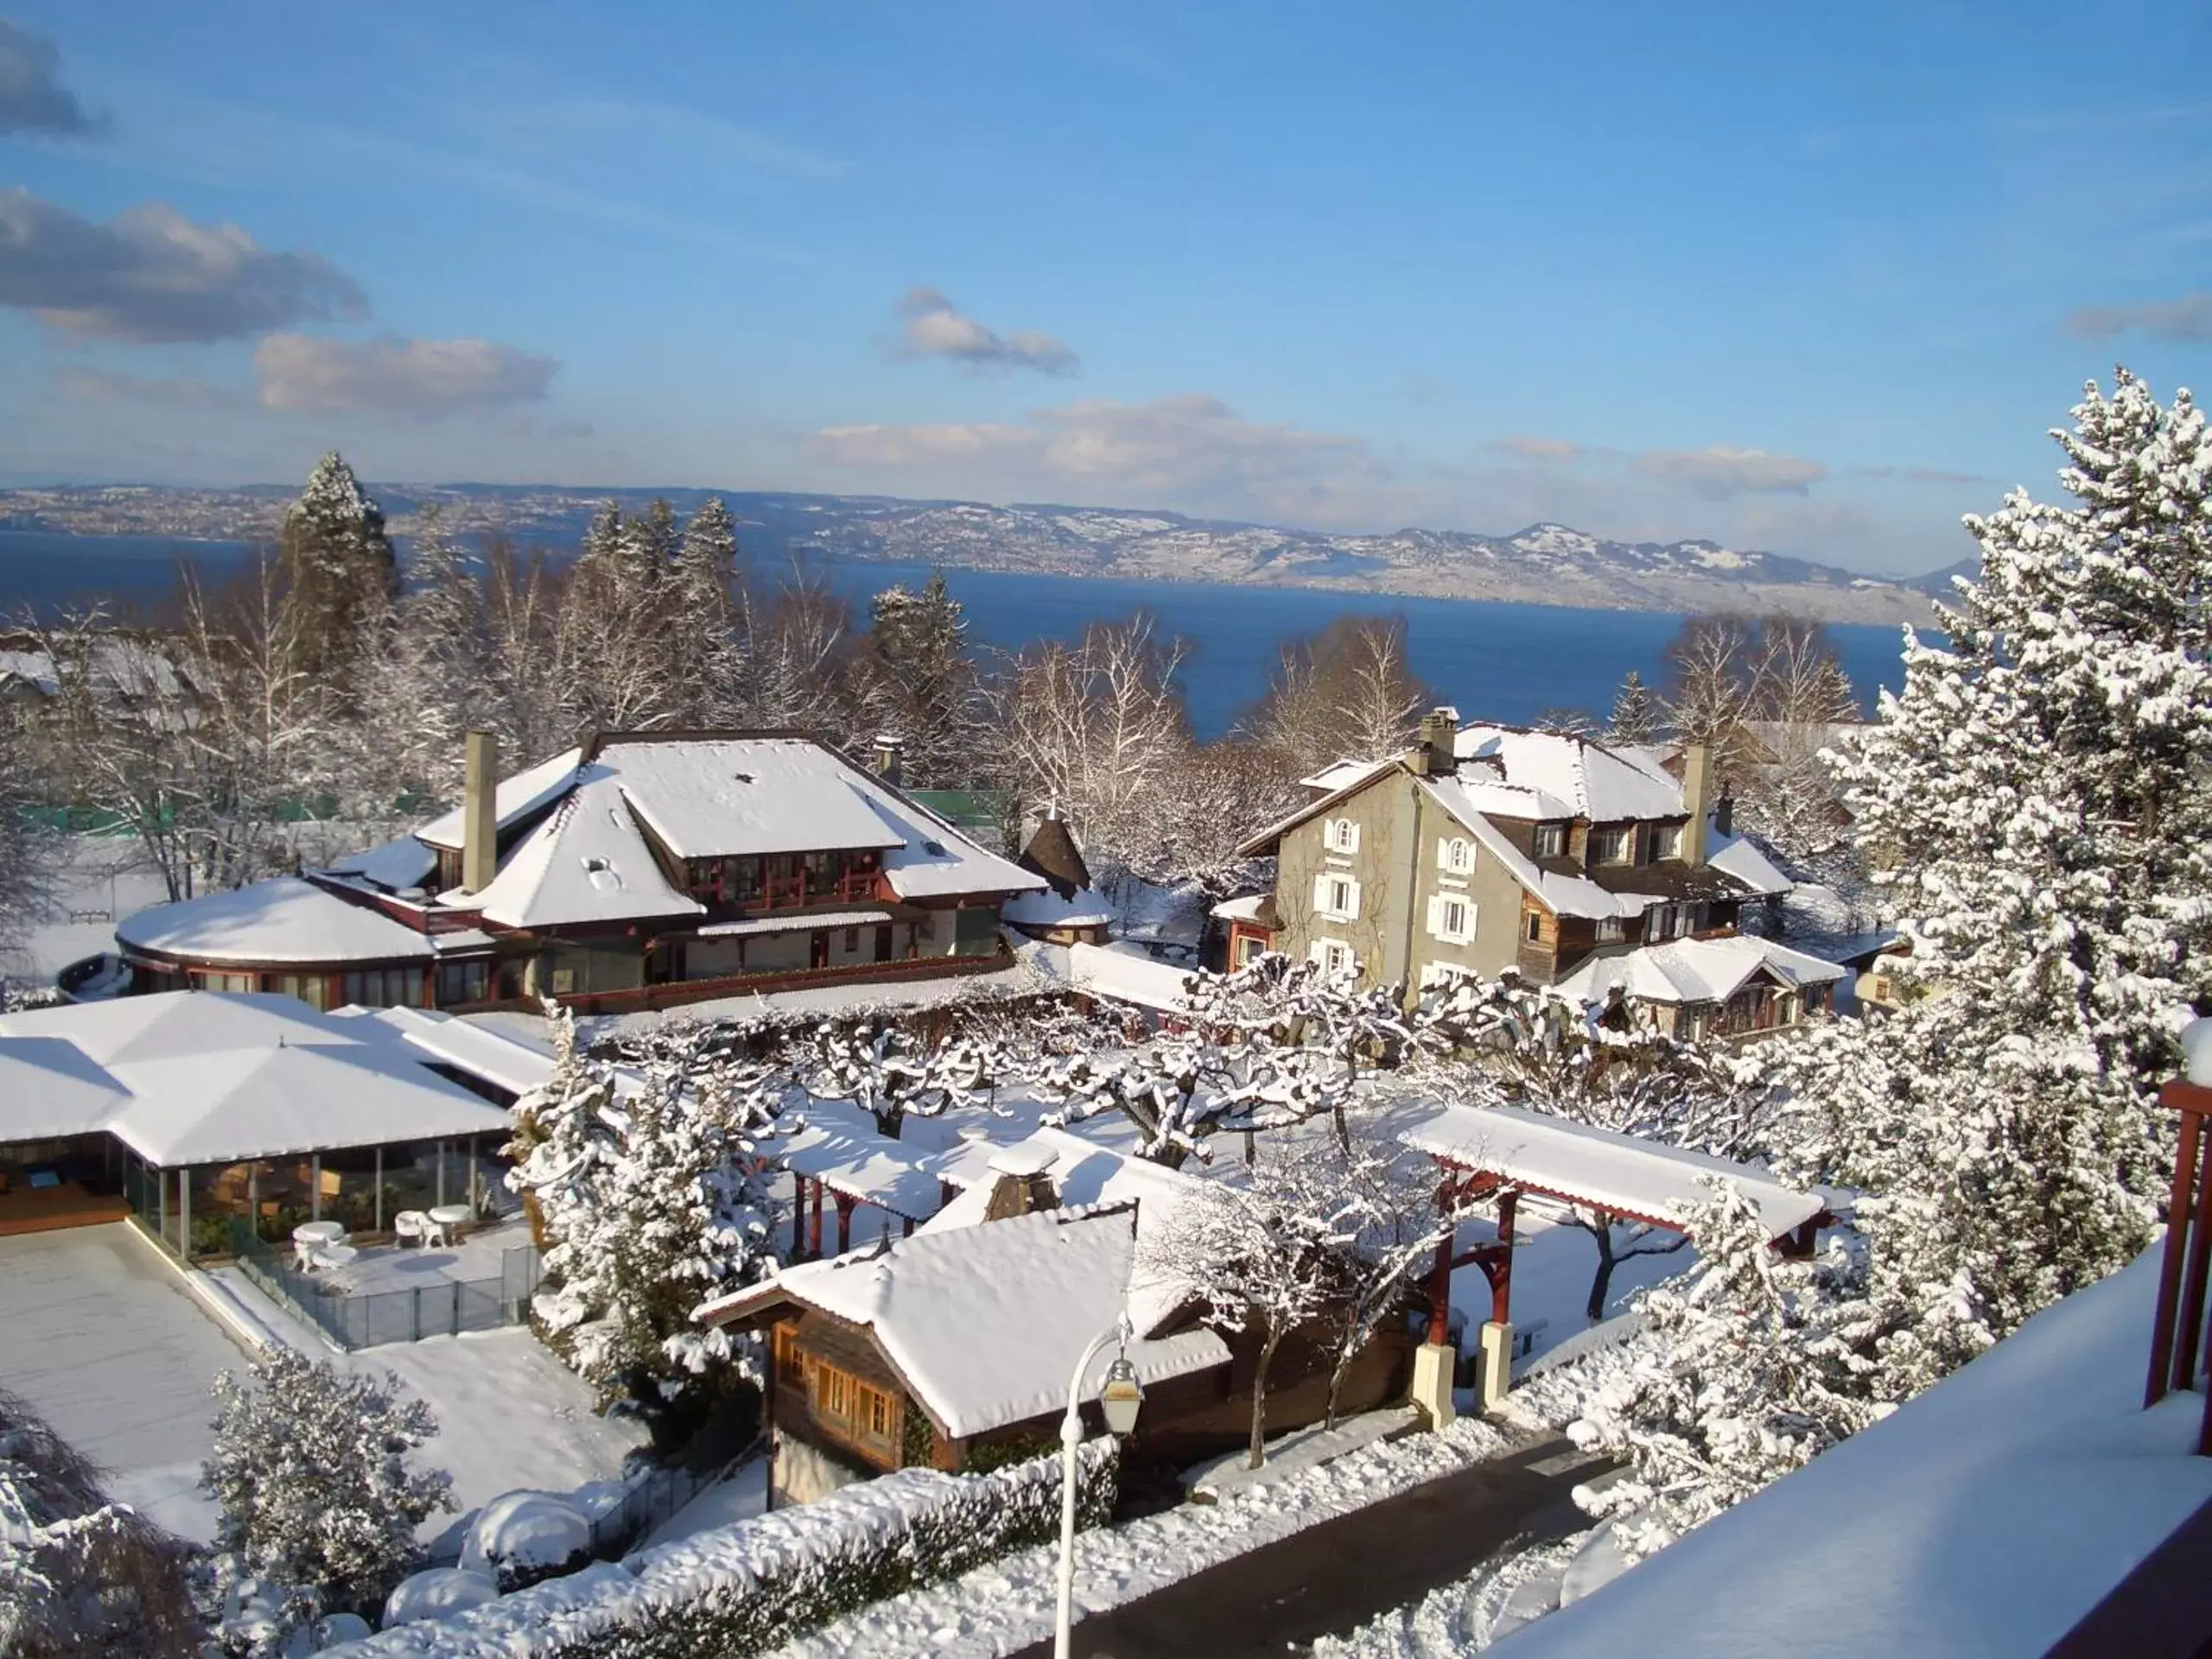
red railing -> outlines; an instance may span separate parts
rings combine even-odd
[[[769,993],[839,984],[889,982],[985,973],[1009,966],[1014,958],[1003,950],[979,957],[931,957],[836,967],[734,976],[713,979],[688,980],[596,993],[575,993],[555,999],[581,1014],[620,1014],[658,1009],[721,996]]]
[[[2208,1278],[2212,1278],[2212,1135],[2204,1131],[2212,1116],[2212,1089],[2178,1077],[2167,1083],[2161,1092],[2162,1103],[2181,1113],[2178,1148],[2170,1205],[2145,1396],[2146,1408],[2172,1391],[2184,1391],[2195,1387],[2206,1351],[2205,1332]],[[2196,1448],[2199,1455],[2212,1456],[2212,1388],[2208,1388],[2204,1418]]]

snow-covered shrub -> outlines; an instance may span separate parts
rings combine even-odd
[[[387,1630],[414,1622],[448,1618],[495,1600],[500,1592],[496,1584],[482,1572],[456,1567],[434,1567],[420,1571],[402,1580],[387,1598],[379,1624]]]
[[[342,1372],[279,1345],[257,1357],[247,1384],[226,1370],[217,1380],[216,1445],[201,1473],[201,1488],[220,1505],[216,1542],[238,1574],[297,1588],[307,1603],[321,1608],[373,1607],[422,1559],[415,1529],[431,1514],[451,1506],[447,1473],[409,1468],[406,1455],[437,1433],[427,1404],[402,1397],[396,1377]]]
[[[182,1545],[130,1510],[107,1502],[90,1463],[55,1435],[15,1397],[0,1390],[0,1653],[31,1659],[124,1653],[163,1655],[189,1651],[194,1626]]]
[[[493,1498],[476,1513],[464,1535],[459,1559],[460,1570],[481,1576],[503,1594],[548,1578],[578,1570],[591,1557],[591,1521],[576,1504],[563,1497],[543,1491],[517,1491]]]
[[[657,1414],[737,1370],[755,1372],[753,1339],[696,1324],[690,1312],[701,1302],[748,1281],[773,1268],[773,1241],[755,1162],[760,1140],[773,1129],[786,1084],[780,1073],[737,1057],[706,1027],[678,1027],[640,1059],[641,1086],[624,1091],[612,1066],[579,1052],[567,1009],[550,1011],[557,1059],[553,1080],[519,1103],[512,1184],[532,1201],[547,1242],[544,1287],[532,1302],[539,1330],[607,1404],[627,1403]]]
[[[450,1619],[409,1624],[345,1650],[350,1659],[730,1659],[773,1648],[843,1613],[924,1583],[958,1575],[1018,1548],[1057,1538],[1061,1503],[1061,1459],[1057,1453],[975,1477],[913,1468],[846,1487],[814,1503],[782,1510],[636,1554],[617,1567],[598,1563],[571,1577],[550,1580]],[[1106,1436],[1085,1444],[1078,1454],[1078,1526],[1095,1527],[1108,1520],[1116,1501],[1119,1443]]]

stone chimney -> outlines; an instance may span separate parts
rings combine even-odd
[[[1459,724],[1458,710],[1448,705],[1438,705],[1424,716],[1421,723],[1419,745],[1414,758],[1416,771],[1424,776],[1439,777],[1452,775],[1456,771],[1456,739]]]
[[[1695,741],[1683,748],[1681,780],[1683,804],[1688,819],[1681,836],[1681,857],[1692,869],[1703,866],[1707,859],[1707,816],[1713,806],[1713,770],[1710,744]]]
[[[497,830],[496,791],[499,777],[497,737],[486,731],[471,730],[466,736],[461,888],[474,893],[490,886],[497,873]]]
[[[874,741],[873,768],[887,783],[895,788],[902,785],[904,741],[890,734],[879,734]]]
[[[1003,1220],[1058,1207],[1058,1198],[1048,1173],[1058,1154],[1050,1147],[1034,1143],[1024,1143],[1000,1151],[987,1166],[994,1182],[986,1210],[986,1221]]]

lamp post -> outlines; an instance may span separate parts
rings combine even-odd
[[[1124,1348],[1133,1334],[1126,1312],[1116,1325],[1092,1339],[1084,1351],[1071,1375],[1067,1408],[1059,1430],[1064,1458],[1063,1509],[1058,1578],[1055,1659],[1071,1659],[1074,1538],[1077,1494],[1077,1450],[1084,1436],[1080,1414],[1084,1382],[1095,1358],[1110,1343],[1117,1348],[1117,1357],[1110,1367],[1099,1398],[1109,1432],[1118,1436],[1133,1433],[1143,1395]]]

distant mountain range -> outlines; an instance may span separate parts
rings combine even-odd
[[[1342,535],[1188,518],[1168,512],[851,496],[673,489],[596,491],[553,486],[392,484],[371,486],[404,536],[423,505],[436,501],[456,533],[503,532],[523,543],[572,550],[597,503],[611,498],[632,512],[664,495],[681,514],[718,493],[740,521],[741,545],[755,567],[798,558],[893,562],[1125,580],[1290,586],[1630,610],[1783,612],[1817,620],[1872,623],[1928,620],[1931,593],[1948,593],[1946,571],[1910,582],[1878,579],[1806,561],[1700,540],[1625,544],[1548,522],[1503,537],[1411,528],[1385,534]],[[271,537],[294,488],[261,485],[226,491],[160,486],[74,486],[0,490],[0,530],[251,541]]]

